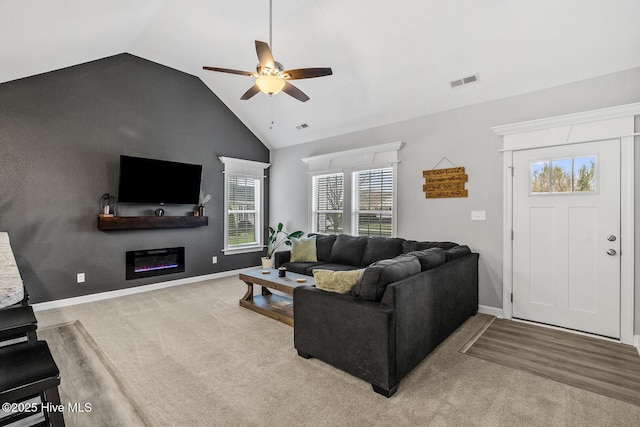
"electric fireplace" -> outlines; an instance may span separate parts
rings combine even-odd
[[[126,280],[129,280],[162,275],[176,273],[185,271],[185,247],[177,247],[175,248],[169,248],[145,250],[131,251],[126,251]]]

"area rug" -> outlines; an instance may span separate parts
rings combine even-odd
[[[54,359],[60,370],[61,382],[59,389],[62,402],[64,406],[64,415],[66,426],[149,426],[136,408],[133,400],[125,392],[114,375],[110,363],[80,322],[75,322],[64,324],[38,330],[38,338],[47,341]]]
[[[640,357],[634,347],[597,338],[515,321],[493,318],[488,320],[484,327],[461,348],[460,352],[499,364],[531,373],[569,385],[640,406]]]

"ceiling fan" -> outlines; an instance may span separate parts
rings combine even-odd
[[[251,72],[224,68],[204,66],[203,69],[213,71],[234,74],[249,76],[256,78],[255,84],[241,96],[240,100],[247,100],[261,91],[266,94],[273,95],[283,91],[289,95],[300,101],[305,102],[310,99],[307,95],[295,86],[288,82],[291,80],[313,78],[332,75],[332,68],[307,68],[287,70],[278,62],[274,60],[271,48],[272,44],[272,0],[269,1],[269,45],[265,42],[256,40],[255,42],[256,50],[259,62],[256,68],[256,72]]]

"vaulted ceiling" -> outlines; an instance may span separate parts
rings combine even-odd
[[[269,1],[263,0],[0,0],[0,83],[127,52],[199,77],[267,147],[278,148],[377,126],[489,100],[516,95],[640,66],[640,0],[404,0],[400,1],[362,0],[273,0],[273,54],[286,68],[333,67],[333,76],[292,82],[312,98],[304,104],[283,93],[270,97],[261,93],[244,102],[239,98],[253,83],[254,78],[203,71],[203,65],[254,71],[257,63],[254,40],[269,41]],[[480,82],[452,89],[448,82],[478,73]],[[309,126],[299,131],[296,126],[305,123]]]

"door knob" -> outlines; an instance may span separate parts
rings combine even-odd
[[[608,249],[607,252],[608,255],[612,256],[616,254],[616,250],[612,249]]]
[[[615,241],[616,241],[616,236],[614,235],[609,235],[607,238],[607,240],[612,242]]]

